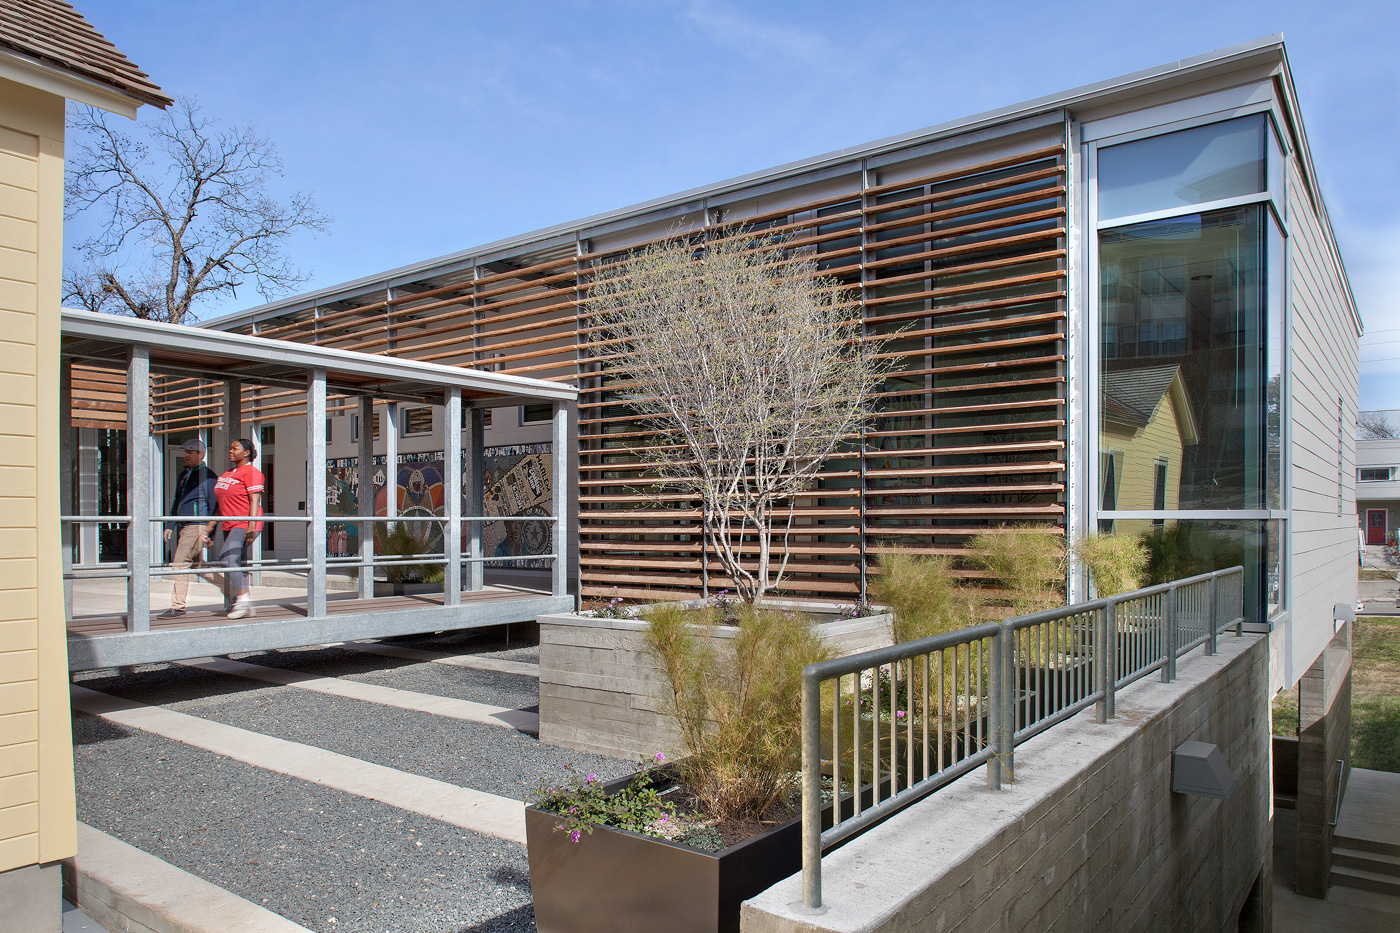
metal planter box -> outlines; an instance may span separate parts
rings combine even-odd
[[[529,866],[537,930],[548,933],[738,933],[740,904],[801,869],[801,822],[796,818],[719,852],[707,852],[676,843],[623,830],[599,826],[573,844],[566,833],[555,831],[556,814],[527,806],[526,821]],[[606,785],[610,791],[622,788],[631,778],[624,778]]]

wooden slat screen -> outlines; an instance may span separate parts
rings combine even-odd
[[[787,595],[850,602],[860,595],[881,551],[896,546],[955,556],[964,554],[969,537],[1008,522],[1042,521],[1063,529],[1065,517],[1065,153],[1058,144],[919,178],[851,188],[740,220],[751,226],[792,233],[798,244],[817,250],[822,270],[852,289],[870,340],[900,332],[882,348],[895,368],[878,397],[876,419],[826,466],[816,487],[796,505],[798,533],[775,549],[790,556]],[[415,290],[384,292],[262,322],[245,333],[574,383],[579,387],[579,559],[583,596],[688,597],[730,587],[701,543],[699,504],[656,490],[640,469],[638,450],[650,434],[601,372],[608,348],[589,323],[586,298],[592,267],[616,255],[583,254],[566,245],[476,266],[452,280],[426,278]],[[171,388],[156,416],[159,430],[221,418],[216,387],[192,382]],[[268,388],[257,401],[261,420],[302,415],[304,399]]]

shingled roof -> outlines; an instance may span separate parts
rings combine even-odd
[[[0,0],[0,50],[11,51],[108,86],[141,102],[164,108],[173,101],[105,37],[95,29],[71,6],[61,0]]]

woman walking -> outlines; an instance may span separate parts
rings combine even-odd
[[[214,490],[218,516],[233,516],[224,522],[212,521],[207,524],[202,537],[203,544],[210,544],[215,525],[222,525],[223,539],[216,561],[228,569],[226,597],[231,603],[227,616],[231,619],[241,619],[255,614],[250,599],[247,574],[238,569],[248,563],[251,547],[263,527],[261,522],[246,516],[262,516],[261,500],[264,488],[264,476],[251,464],[257,453],[252,441],[246,438],[238,438],[230,444],[228,455],[231,468],[217,479]]]

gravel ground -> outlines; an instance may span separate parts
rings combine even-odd
[[[538,679],[530,676],[463,668],[429,662],[417,662],[337,648],[303,648],[257,653],[229,655],[235,659],[247,663],[293,670],[315,675],[353,680],[438,696],[449,697],[510,708],[536,710],[538,703]]]
[[[77,715],[74,724],[79,819],[319,933],[502,933],[534,930],[525,847],[475,834],[370,800],[264,770],[162,738],[124,729],[91,716]]]
[[[289,687],[264,685],[239,677],[179,666],[155,668],[129,676],[87,680],[81,685],[106,693],[316,747],[469,788],[524,800],[542,779],[557,776],[566,762],[610,778],[636,771],[636,763],[555,747],[513,729],[468,722]],[[445,668],[447,673],[466,679],[506,676],[517,681],[525,678],[467,669]],[[415,689],[386,674],[379,682],[388,686]],[[411,667],[442,667],[430,664]]]

